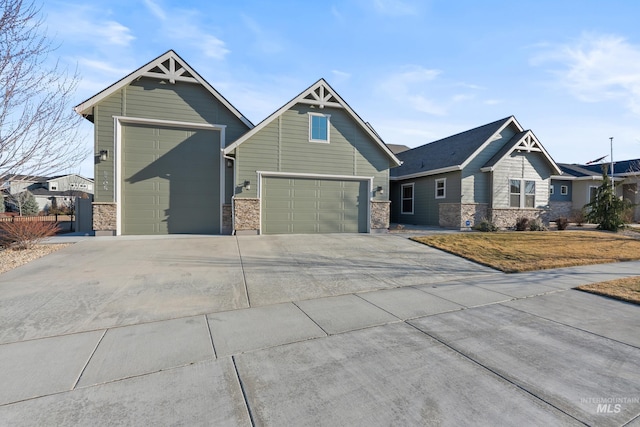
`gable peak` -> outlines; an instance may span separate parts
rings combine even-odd
[[[337,95],[329,85],[322,79],[321,79],[304,93],[302,95],[299,101],[301,103],[317,106],[322,109],[326,106],[337,108],[344,108]]]
[[[173,85],[176,81],[180,81],[194,83],[199,83],[196,77],[188,70],[189,68],[183,60],[176,55],[173,51],[170,51],[149,64],[149,69],[143,73],[143,76],[164,80],[168,80]]]

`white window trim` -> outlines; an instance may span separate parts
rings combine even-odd
[[[560,193],[562,195],[568,195],[568,186],[566,185],[561,185],[560,190],[561,190]]]
[[[587,204],[592,202],[591,197],[591,191],[592,189],[596,189],[599,187],[597,186],[590,186],[587,188],[586,203]],[[596,192],[597,194],[597,189]]]
[[[510,209],[535,209],[536,201],[537,190],[536,189],[538,181],[530,179],[520,178],[508,178],[509,197],[508,204]],[[520,181],[519,207],[515,207],[511,206],[511,196],[515,194],[511,192],[511,181]],[[532,208],[526,207],[526,196],[528,195],[526,192],[526,182],[534,182],[534,194],[533,192],[534,200],[534,205]]]
[[[330,144],[330,120],[331,114],[327,114],[308,112],[309,120],[309,142],[319,143],[323,143]],[[317,139],[312,139],[312,117],[314,116],[321,117],[325,117],[327,120],[327,140]]]
[[[410,183],[406,184],[402,184],[401,187],[401,214],[414,214],[415,202],[415,192],[414,183]],[[412,188],[412,192],[411,201],[412,201],[411,208],[412,208],[410,212],[406,211],[404,211],[404,188],[406,187],[410,187]]]
[[[554,195],[555,191],[554,187],[556,187],[553,184],[549,186],[549,193],[550,195]]]
[[[446,178],[435,179],[435,199],[445,199],[446,197]],[[438,196],[438,185],[439,183],[443,183],[443,194],[442,196]]]

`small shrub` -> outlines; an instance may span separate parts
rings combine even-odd
[[[47,237],[55,235],[59,228],[57,223],[53,222],[27,221],[16,221],[14,222],[4,222],[0,223],[0,246],[5,247],[10,247],[17,250],[29,249],[40,242]]]
[[[474,225],[473,229],[477,231],[486,232],[497,232],[498,228],[494,223],[489,220],[485,218],[478,223],[479,224]]]
[[[525,231],[529,229],[529,227],[530,219],[525,217],[519,217],[521,218],[517,218],[515,227],[516,231]]]
[[[535,219],[529,222],[529,230],[532,231],[547,231],[547,227],[543,224],[541,220],[537,219]]]
[[[568,218],[564,217],[560,217],[555,221],[557,226],[558,230],[564,230],[568,227],[569,223],[569,222]]]
[[[586,220],[585,218],[585,214],[584,210],[580,209],[577,209],[572,211],[571,218],[571,222],[575,223],[577,226],[582,227]]]

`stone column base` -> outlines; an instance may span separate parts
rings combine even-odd
[[[117,228],[117,204],[110,202],[105,203],[97,202],[92,203],[92,214],[93,212],[92,226],[96,236],[115,235]]]
[[[260,222],[260,200],[256,198],[234,198],[234,231],[238,234],[259,234]]]
[[[390,201],[376,201],[372,200],[370,204],[371,212],[371,222],[370,224],[371,232],[380,232],[386,230],[388,230],[390,222]]]

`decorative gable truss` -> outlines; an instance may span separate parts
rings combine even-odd
[[[301,98],[298,102],[305,104],[319,106],[321,109],[327,106],[335,108],[343,108],[343,106],[340,102],[334,95],[330,89],[323,84],[319,84],[317,87],[311,89],[306,95]]]
[[[250,129],[255,126],[232,105],[203,78],[194,70],[176,53],[172,50],[170,50],[136,70],[117,82],[75,107],[74,110],[79,114],[92,121],[93,119],[93,107],[104,99],[122,88],[143,77],[148,77],[167,81],[172,84],[179,82],[184,82],[198,84],[202,85],[206,89],[233,114],[237,117]]]
[[[143,76],[164,80],[168,80],[172,84],[178,81],[193,83],[200,83],[175,57],[170,57],[162,62],[157,64],[155,67],[143,73]]]
[[[530,152],[544,152],[542,147],[533,134],[529,131],[514,147],[512,151],[514,150]]]
[[[521,132],[515,136],[491,159],[480,169],[483,172],[489,172],[494,170],[494,169],[501,160],[511,155],[514,151],[519,152],[525,152],[529,153],[533,152],[537,152],[541,153],[551,167],[553,172],[557,173],[561,173],[560,169],[535,136],[531,130]]]

